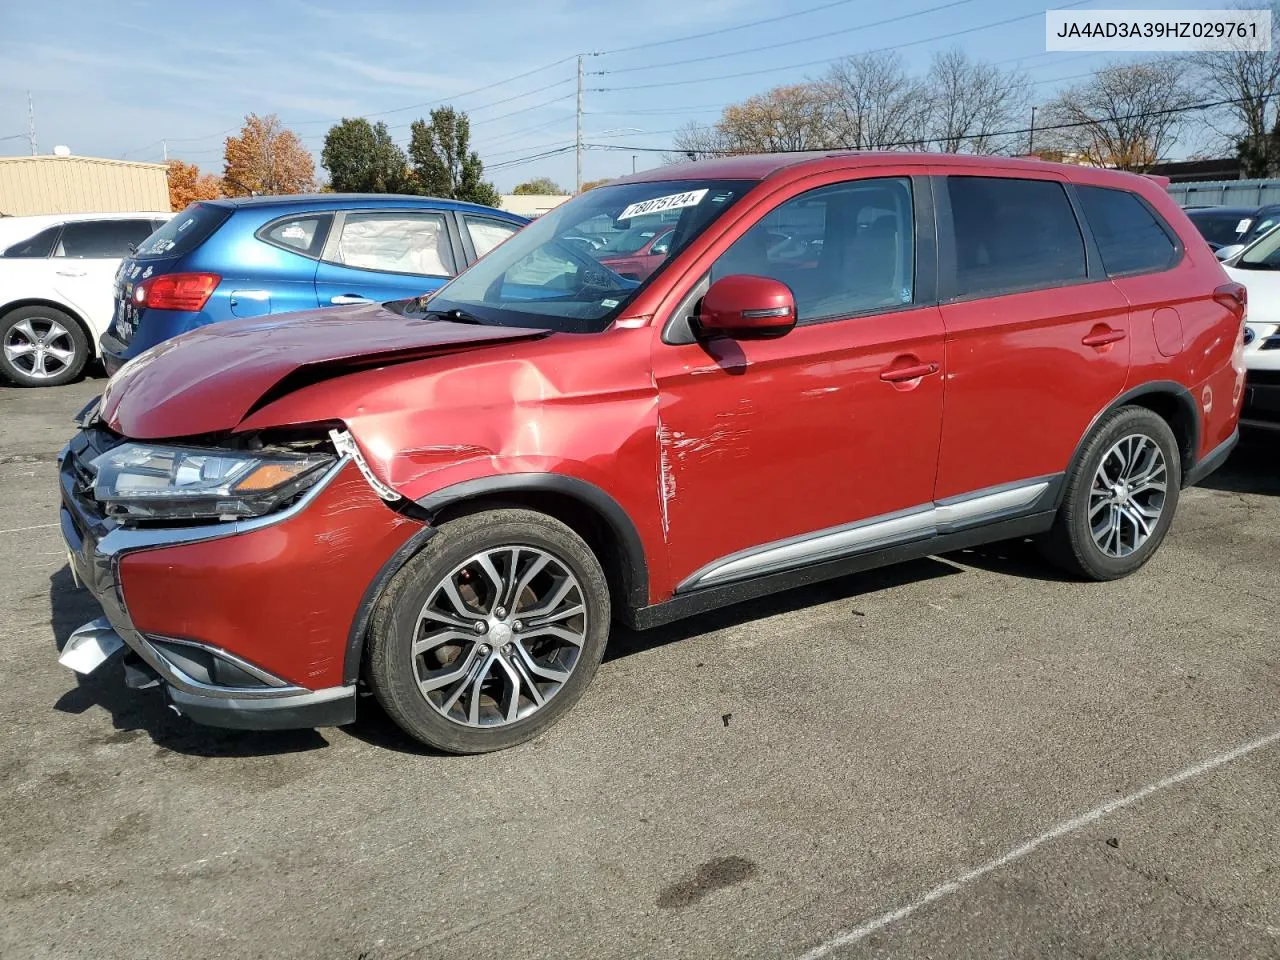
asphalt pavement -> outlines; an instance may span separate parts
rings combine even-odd
[[[211,731],[174,715],[155,693],[128,691],[115,671],[82,680],[55,662],[59,643],[98,612],[92,599],[73,587],[56,527],[55,455],[72,430],[69,417],[103,386],[97,379],[55,390],[0,390],[0,937],[0,958],[321,958],[750,957],[1280,957],[1280,435],[1252,437],[1205,486],[1184,493],[1169,541],[1140,574],[1112,585],[1065,582],[1021,544],[921,561],[793,592],[641,634],[616,629],[596,683],[565,720],[535,742],[497,755],[458,758],[429,754],[402,735],[369,703],[351,728],[272,734]]]

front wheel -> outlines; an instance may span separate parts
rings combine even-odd
[[[1163,542],[1175,514],[1181,483],[1181,466],[1177,442],[1167,422],[1153,411],[1139,407],[1124,407],[1105,417],[1095,429],[1069,477],[1060,512],[1044,544],[1048,557],[1072,575],[1102,581],[1125,577],[1146,563]]]
[[[391,718],[410,735],[433,748],[455,753],[479,753],[505,748],[531,739],[550,727],[577,702],[594,676],[607,642],[611,611],[607,583],[595,555],[573,530],[546,515],[519,509],[497,509],[448,521],[390,582],[371,617],[367,667],[372,690]]]
[[[0,317],[0,375],[19,386],[33,387],[61,385],[70,382],[79,376],[89,359],[91,351],[87,336],[76,320],[62,310],[43,306],[29,306],[15,309]]]

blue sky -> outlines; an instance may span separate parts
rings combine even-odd
[[[824,60],[893,45],[921,72],[933,53],[957,43],[973,56],[1023,69],[1032,77],[1038,103],[1108,60],[1106,54],[1044,53],[1044,4],[1028,0],[961,0],[939,10],[947,0],[652,0],[630,3],[573,0],[479,0],[439,3],[380,0],[358,4],[326,0],[227,0],[203,5],[159,0],[49,0],[25,5],[0,1],[0,138],[27,132],[26,89],[33,94],[40,152],[65,143],[76,154],[160,161],[165,138],[171,154],[220,172],[222,139],[248,112],[277,113],[318,156],[327,127],[339,117],[379,113],[403,144],[411,121],[439,103],[450,103],[473,116],[473,141],[501,190],[531,176],[548,175],[571,187],[575,173],[572,153],[501,167],[570,143],[574,136],[574,55],[658,43],[641,49],[585,57],[584,140],[594,143],[667,147],[672,131],[688,120],[714,121],[721,106],[776,85],[820,76]],[[634,155],[626,150],[584,152],[585,179],[629,173]],[[1205,8],[1225,5],[1215,0],[1091,0],[1079,9]],[[28,153],[26,139],[0,139],[0,155]],[[753,26],[751,22],[821,6],[827,9]],[[639,152],[634,159],[639,169],[659,163],[659,154]],[[718,35],[685,40],[680,37],[741,26]]]

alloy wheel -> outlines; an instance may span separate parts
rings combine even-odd
[[[3,345],[4,356],[16,370],[34,379],[40,380],[51,379],[63,373],[75,361],[75,345],[70,332],[62,323],[50,318],[28,317],[13,325],[6,336]]]
[[[1142,433],[1122,437],[1104,455],[1093,478],[1089,500],[1089,522],[1095,543],[1105,555],[1115,558],[1127,557],[1142,547],[1151,536],[1160,518],[1165,502],[1168,474],[1164,455],[1156,441]]]
[[[587,636],[587,611],[582,586],[567,565],[547,551],[527,546],[505,545],[476,554],[450,572],[433,589],[416,622],[411,649],[414,675],[420,692],[432,708],[447,719],[465,726],[491,728],[512,724],[537,712],[564,687],[577,665]]]

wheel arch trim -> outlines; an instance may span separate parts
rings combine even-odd
[[[1105,417],[1119,409],[1145,397],[1160,396],[1172,398],[1187,417],[1190,429],[1190,457],[1181,457],[1180,469],[1184,477],[1196,462],[1199,448],[1201,426],[1199,414],[1192,394],[1186,386],[1175,381],[1151,381],[1137,386],[1123,392],[1095,415],[1077,443],[1068,464],[1066,476],[1072,476],[1080,461],[1085,447],[1097,426]],[[1061,499],[1066,489],[1065,483],[1058,496],[1057,506],[1061,506]]]

